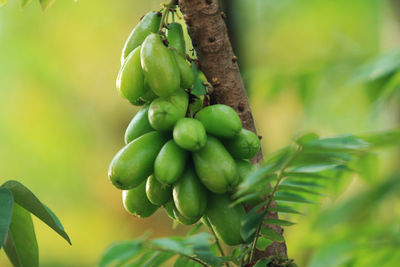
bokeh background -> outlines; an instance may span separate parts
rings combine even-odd
[[[124,130],[137,109],[119,96],[115,88],[115,80],[120,64],[120,52],[129,33],[142,15],[159,7],[160,0],[107,1],[103,0],[58,1],[44,13],[35,1],[22,10],[17,0],[10,0],[0,11],[0,182],[15,178],[27,186],[59,216],[72,240],[72,247],[41,222],[34,219],[39,245],[41,266],[94,266],[105,248],[112,242],[138,237],[149,229],[154,237],[185,233],[188,228],[181,226],[174,229],[171,221],[161,210],[149,219],[139,219],[129,215],[122,208],[120,192],[107,181],[108,163],[123,144]],[[390,129],[400,124],[399,88],[400,80],[398,76],[400,36],[400,1],[378,0],[279,0],[226,0],[226,5],[235,51],[238,56],[265,154],[270,153],[291,142],[293,136],[305,131],[314,131],[323,136],[347,133],[359,134]],[[292,218],[298,223],[285,231],[289,255],[301,266],[397,266],[400,259],[400,190],[398,146],[376,152],[376,157],[368,158],[363,173],[335,181],[326,190],[328,197],[320,200],[320,205],[302,208],[306,216]],[[9,266],[4,252],[0,250],[0,266]],[[382,63],[367,63],[388,52]]]

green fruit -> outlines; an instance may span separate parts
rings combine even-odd
[[[122,51],[121,60],[122,65],[125,59],[130,53],[132,51],[141,44],[150,33],[156,33],[158,30],[160,25],[161,17],[157,12],[148,12],[134,28],[130,34],[126,42]]]
[[[162,184],[153,176],[155,175],[151,175],[147,180],[146,187],[146,193],[147,197],[152,204],[160,206],[164,204],[170,200],[172,196],[172,188],[168,185]]]
[[[140,58],[140,50],[141,52],[140,46],[132,51],[126,59],[119,72],[116,83],[117,88],[122,96],[128,100],[134,105],[138,105],[138,98],[146,92],[144,85],[144,75],[141,67]]]
[[[192,167],[187,167],[184,172],[181,178],[174,184],[173,189],[173,198],[175,206],[179,212],[181,214],[187,218],[196,218],[202,216],[207,205],[207,192],[203,185],[199,181]]]
[[[158,155],[154,163],[154,175],[159,182],[169,185],[175,183],[182,175],[186,164],[187,152],[179,147],[172,139],[164,145]]]
[[[173,55],[167,47],[162,42],[160,35],[152,33],[143,42],[141,50],[141,65],[149,86],[155,94],[161,97],[165,97],[170,95],[178,89],[180,85],[180,74]]]
[[[153,165],[156,157],[166,140],[166,137],[162,134],[154,131],[145,134],[131,142],[118,152],[111,162],[108,174],[109,178],[113,185],[120,189],[131,189],[141,184],[153,171]]]
[[[146,103],[150,103],[155,99],[158,97],[150,88],[147,83],[146,77],[144,80],[144,85],[146,93],[145,93],[138,99],[142,100],[142,102]]]
[[[167,39],[168,42],[170,47],[174,47],[183,58],[186,53],[185,43],[183,31],[181,24],[176,22],[174,22],[168,25],[168,29],[166,33]]]
[[[125,144],[127,144],[146,133],[150,132],[155,130],[151,127],[151,126],[148,120],[148,115],[149,105],[145,106],[137,112],[129,124],[126,130],[125,135]]]
[[[197,222],[198,222],[201,217],[197,217],[189,218],[184,217],[182,214],[181,215],[175,206],[174,207],[173,212],[176,220],[180,223],[186,225],[191,225]]]
[[[241,127],[241,121],[239,117],[235,111],[230,107],[226,105],[221,104],[217,104],[206,107],[198,112],[195,117],[202,122],[207,132],[215,136],[225,138],[232,138],[240,133]]]
[[[191,118],[181,118],[176,124],[173,130],[173,137],[175,142],[181,147],[185,149],[190,151],[194,151],[198,150],[203,147],[206,143],[207,137],[205,130],[202,124],[198,120]]]
[[[246,215],[246,213],[243,206],[239,204],[232,207],[231,202],[229,195],[225,194],[222,195],[218,194],[209,194],[209,203],[206,210],[205,215],[208,219],[211,226],[218,238],[228,245],[232,246],[240,244],[244,242],[240,234],[241,224],[242,221]]]
[[[215,193],[224,193],[238,183],[239,179],[235,162],[231,156],[219,140],[212,136],[208,136],[206,144],[203,148],[192,153],[193,159],[196,172],[202,183],[211,191]]]
[[[259,151],[261,146],[260,141],[257,135],[253,132],[242,128],[239,134],[233,138],[224,141],[224,145],[234,158],[241,159],[249,159],[256,155]]]
[[[155,129],[159,131],[167,131],[172,130],[175,124],[179,119],[185,117],[188,105],[188,94],[183,90],[179,89],[171,95],[167,97],[161,97],[154,100],[150,105],[148,116],[149,121],[151,126]]]
[[[128,190],[122,190],[122,199],[124,208],[130,213],[135,215],[141,218],[145,218],[150,216],[157,210],[158,206],[152,204],[148,199],[146,195],[146,181],[143,181],[140,185],[135,188]]]
[[[254,170],[254,166],[252,165],[250,161],[241,159],[237,159],[239,160],[235,160],[235,161],[237,168],[239,179],[239,183],[244,181],[252,172]]]
[[[191,66],[184,58],[180,56],[176,50],[170,49],[171,52],[174,56],[175,61],[180,73],[180,87],[184,89],[187,89],[192,87],[194,82],[194,77],[193,72],[191,68]]]
[[[164,203],[164,208],[167,214],[170,218],[174,220],[176,219],[174,213],[174,208],[175,210],[174,204],[172,199],[171,201],[170,201],[165,204]]]

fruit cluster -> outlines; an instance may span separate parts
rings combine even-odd
[[[150,11],[133,30],[126,43],[122,55],[122,66],[117,79],[117,86],[122,96],[128,99],[134,105],[144,105],[131,121],[125,133],[125,146],[116,154],[109,167],[109,178],[113,185],[123,190],[123,205],[128,212],[142,218],[150,216],[162,205],[170,217],[185,225],[191,225],[202,219],[204,223],[211,227],[220,239],[229,245],[236,245],[243,242],[240,233],[240,221],[246,213],[242,205],[231,206],[231,194],[239,182],[253,169],[249,159],[256,155],[260,148],[260,141],[254,133],[242,128],[241,120],[235,111],[229,106],[218,104],[198,108],[195,112],[189,112],[194,96],[190,94],[193,83],[193,73],[189,63],[186,59],[185,48],[182,26],[175,22],[169,24],[165,36],[160,30],[160,14]]]

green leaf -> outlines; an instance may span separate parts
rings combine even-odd
[[[270,245],[274,242],[266,238],[261,236],[257,240],[256,246],[258,250],[263,251]]]
[[[12,216],[13,206],[14,202],[12,194],[8,189],[0,187],[0,204],[1,202],[0,211],[0,249],[1,249],[7,234],[9,230],[9,228]]]
[[[361,138],[367,142],[370,143],[373,148],[378,148],[385,147],[396,146],[400,145],[400,128],[396,128],[391,130],[378,133],[370,134],[360,135],[360,139]]]
[[[3,184],[2,186],[8,189],[12,192],[15,202],[33,214],[45,223],[54,230],[60,235],[70,244],[72,243],[69,238],[62,225],[55,214],[44,204],[27,188],[22,184],[14,180],[10,180]]]
[[[186,257],[181,256],[179,257],[178,257],[174,264],[174,267],[202,267],[202,265]]]
[[[32,0],[21,0],[20,3],[21,3],[21,7],[24,7],[28,5],[31,1]]]
[[[133,262],[129,262],[129,264],[125,264],[127,265],[123,267],[133,267],[142,266],[158,252],[153,250],[148,250],[135,260]]]
[[[292,193],[286,192],[279,192],[279,191],[275,193],[274,199],[277,201],[281,201],[299,203],[303,203],[316,204],[312,201],[307,199],[300,195]]]
[[[101,258],[99,265],[99,267],[104,267],[117,265],[121,265],[127,262],[135,257],[142,252],[143,248],[143,240],[138,239],[132,240],[115,243],[109,246],[104,253]]]
[[[272,241],[280,242],[284,242],[284,238],[279,234],[273,230],[267,227],[262,227],[261,230],[261,235],[266,238]]]
[[[292,167],[290,170],[290,172],[294,172],[313,173],[319,172],[332,169],[343,165],[341,164],[333,164],[330,163],[326,164],[315,164],[300,166]]]
[[[324,194],[311,190],[308,189],[302,186],[288,185],[281,184],[280,186],[279,184],[278,190],[283,190],[299,192],[313,194],[315,195],[324,196]]]
[[[159,252],[154,253],[151,258],[146,261],[143,265],[139,265],[142,267],[156,267],[160,266],[168,260],[173,256],[174,256],[174,253],[168,252],[163,252],[157,251]]]
[[[8,234],[4,243],[4,249],[8,257],[15,267],[35,267],[39,266],[38,246],[36,238],[33,224],[32,219],[30,213],[19,205],[15,203],[14,204],[12,219],[10,225]]]
[[[308,133],[298,137],[295,141],[296,143],[300,145],[306,145],[306,144],[314,141],[319,139],[319,136],[317,134],[313,133]]]
[[[284,175],[285,176],[288,178],[294,177],[292,178],[309,179],[324,179],[322,180],[328,179],[332,179],[329,177],[324,175],[318,174],[320,173],[304,172],[299,172],[295,171],[297,172],[285,172]]]
[[[382,56],[378,58],[373,61],[368,63],[360,68],[360,69],[353,78],[351,82],[353,83],[360,82],[368,82],[379,79],[394,73],[398,69],[400,68],[400,50],[398,49]]]
[[[326,187],[321,184],[314,182],[307,181],[303,181],[296,179],[293,177],[290,179],[286,179],[281,182],[281,185],[299,186],[308,187],[319,188],[323,188]]]
[[[264,258],[259,260],[258,260],[256,264],[252,267],[267,267],[270,262],[268,258]]]
[[[43,11],[44,11],[48,8],[53,4],[55,0],[39,0],[41,6]]]
[[[266,219],[265,218],[264,223],[272,225],[287,226],[291,226],[295,224],[295,223],[285,220],[277,219]]]
[[[243,220],[241,224],[242,225],[241,230],[241,235],[244,241],[248,242],[253,239],[256,233],[256,231],[258,227],[262,222],[264,218],[266,213],[265,211],[260,213],[258,213],[253,207],[253,210],[248,213]]]
[[[292,208],[292,207],[280,205],[277,205],[277,207],[270,207],[268,210],[272,212],[284,213],[293,214],[297,214],[302,215],[302,213]]]
[[[184,243],[179,241],[176,237],[173,237],[169,238],[160,238],[150,241],[151,244],[157,248],[167,251],[168,251],[188,256],[192,256],[194,253],[193,249],[189,247],[187,247]]]
[[[194,62],[192,62],[192,70],[194,77],[194,84],[192,89],[191,92],[193,95],[200,96],[206,94],[206,88],[205,84],[207,84],[208,83],[206,78],[203,73],[199,70]]]
[[[351,135],[345,135],[343,136],[339,136],[331,138],[320,139],[306,144],[305,147],[307,148],[311,148],[315,150],[360,150],[368,148],[369,144],[365,141],[355,136]]]

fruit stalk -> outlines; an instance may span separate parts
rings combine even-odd
[[[242,122],[243,128],[256,132],[254,121],[248,101],[246,92],[237,62],[237,58],[234,54],[229,38],[218,0],[179,0],[179,5],[185,19],[192,42],[198,56],[200,68],[204,73],[213,86],[211,97],[211,103],[225,104],[231,106],[238,114]],[[256,251],[255,255],[255,259],[276,255],[287,257],[286,247],[285,243],[279,243],[275,242],[264,251]],[[261,150],[252,160],[253,163],[260,163],[263,159]],[[270,213],[266,215],[270,218],[277,218],[277,213]],[[284,231],[279,227],[275,227],[274,230],[281,234]]]

